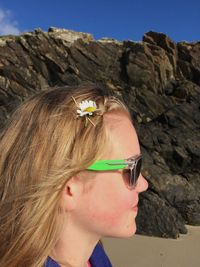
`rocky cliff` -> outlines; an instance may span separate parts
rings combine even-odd
[[[177,238],[179,234],[188,232],[184,224],[200,225],[200,42],[192,43],[184,42],[176,43],[162,33],[150,32],[144,34],[143,41],[137,42],[128,40],[122,42],[112,39],[106,38],[96,41],[91,34],[74,32],[62,29],[50,28],[48,32],[44,32],[39,29],[19,36],[0,36],[0,124],[2,128],[9,115],[26,97],[50,86],[67,85],[75,85],[84,82],[96,82],[101,83],[109,90],[114,90],[123,97],[131,109],[133,120],[139,135],[144,161],[143,173],[149,182],[149,190],[140,196],[140,207],[137,219],[138,233],[157,236]]]

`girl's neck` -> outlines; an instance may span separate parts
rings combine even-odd
[[[68,227],[68,230],[66,229],[62,232],[61,237],[54,248],[51,252],[49,256],[55,261],[62,267],[91,267],[88,263],[90,256],[91,256],[94,249],[100,238],[100,237],[95,236],[95,237],[90,234],[86,232],[78,231],[78,229],[73,229]]]

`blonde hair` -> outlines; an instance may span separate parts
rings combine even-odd
[[[85,169],[102,155],[107,139],[103,117],[106,112],[117,110],[124,110],[129,114],[127,107],[123,102],[113,95],[106,94],[104,89],[94,84],[78,86],[71,87],[67,86],[48,89],[30,97],[19,106],[13,113],[0,135],[0,247],[0,266],[5,267],[43,267],[50,251],[55,246],[62,224],[62,212],[59,207],[60,193],[67,180],[75,174]],[[72,99],[74,98],[78,104],[83,100],[94,100],[101,112],[101,116],[96,115],[92,117],[95,127],[89,122],[85,128],[84,118],[76,118],[77,107]]]

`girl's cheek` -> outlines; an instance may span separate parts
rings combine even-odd
[[[123,204],[124,208],[126,209],[130,209],[136,205],[137,205],[138,199],[138,194],[134,191],[136,190],[132,190],[126,189],[126,190],[122,197],[121,204]]]

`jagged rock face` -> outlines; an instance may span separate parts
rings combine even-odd
[[[174,42],[164,34],[153,32],[149,32],[144,35],[142,42],[125,41],[121,42],[111,39],[94,40],[92,35],[60,29],[51,28],[47,33],[40,30],[15,37],[9,36],[0,38],[0,126],[3,126],[11,111],[15,109],[26,97],[50,86],[67,85],[74,85],[89,81],[104,84],[108,90],[114,90],[123,97],[129,106],[132,114],[134,124],[138,131],[144,160],[143,174],[149,180],[149,188],[147,192],[141,194],[139,213],[137,217],[138,233],[150,235],[176,238],[181,233],[186,233],[185,224],[200,225],[200,42],[192,43],[183,42],[178,44]]]

